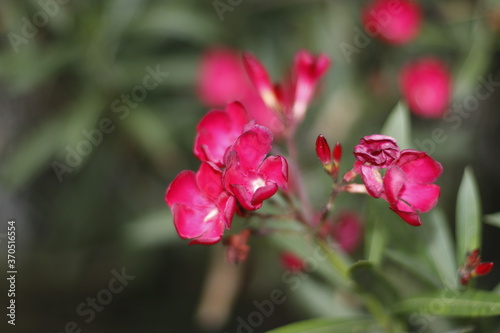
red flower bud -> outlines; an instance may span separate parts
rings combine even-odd
[[[326,139],[323,135],[319,135],[317,138],[316,143],[316,153],[322,164],[326,166],[327,165],[331,163],[331,151]]]
[[[337,142],[334,148],[333,153],[333,158],[334,164],[338,165],[342,156],[342,147],[340,143],[338,142]]]
[[[473,275],[478,276],[484,275],[489,273],[492,269],[494,265],[494,263],[492,262],[483,262],[485,263],[480,263],[476,268],[473,273]]]

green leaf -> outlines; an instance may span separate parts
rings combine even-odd
[[[391,112],[382,129],[381,133],[395,138],[398,144],[401,149],[406,149],[411,148],[411,126],[410,117],[409,113],[408,108],[401,100]]]
[[[443,287],[452,288],[458,287],[457,270],[458,268],[456,262],[454,252],[454,248],[450,231],[443,212],[436,208],[429,214],[426,226],[426,233],[424,234],[424,238],[426,245],[426,249],[435,269],[437,272]]]
[[[138,247],[146,247],[158,244],[162,244],[181,240],[177,235],[173,222],[172,216],[169,211],[168,207],[165,208],[155,212],[147,214],[132,222],[125,225],[122,231],[127,244]]]
[[[399,295],[392,285],[375,267],[371,262],[365,261],[359,261],[350,267],[349,272],[351,279],[355,281],[359,289],[365,293],[374,296],[380,303],[389,307],[399,300]]]
[[[467,253],[472,251],[481,247],[481,212],[479,194],[475,178],[471,169],[468,166],[465,170],[459,189],[458,194],[456,210],[456,227],[457,249],[457,261],[460,267],[464,263]]]
[[[434,272],[420,261],[411,256],[398,251],[387,249],[385,252],[388,258],[401,267],[405,269],[423,282],[430,285],[430,286],[437,287],[441,286],[441,281],[438,280]]]
[[[374,327],[373,321],[365,317],[354,317],[352,318],[337,319],[325,318],[320,318],[303,321],[287,325],[280,328],[269,331],[266,333],[333,333],[331,332],[340,333],[365,332],[369,329]]]
[[[394,313],[409,312],[413,312],[419,314],[431,314],[440,316],[461,317],[484,317],[500,315],[500,295],[489,292],[477,290],[468,290],[462,293],[457,290],[444,289],[433,293],[416,296],[408,298],[397,304],[393,308]]]
[[[274,243],[274,245],[283,250],[291,252],[303,259],[306,264],[310,265],[310,269],[305,271],[309,274],[316,273],[324,278],[333,285],[347,288],[347,281],[342,272],[340,272],[336,269],[333,268],[330,262],[332,259],[329,253],[325,253],[325,244],[319,244],[305,234],[284,234],[274,233],[269,236],[269,240]],[[341,260],[345,260],[347,259],[337,254],[334,258]],[[347,261],[342,263],[342,266],[347,266],[351,264]]]
[[[493,226],[500,228],[500,212],[496,212],[498,213],[490,214],[485,216],[485,222]]]
[[[388,211],[386,203],[379,200],[370,200],[366,217],[365,239],[367,240],[367,245],[365,248],[365,258],[376,265],[380,264],[385,250],[387,247],[387,240],[388,238],[386,225],[387,221],[384,217]]]

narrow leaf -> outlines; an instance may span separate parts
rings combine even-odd
[[[496,212],[498,213],[490,214],[485,216],[485,222],[493,226],[500,228],[500,212]]]
[[[367,332],[367,330],[374,327],[374,323],[365,317],[354,317],[352,318],[339,319],[325,318],[320,318],[298,322],[284,326],[280,328],[269,331],[266,333],[329,333],[333,332],[338,333]]]
[[[467,253],[481,247],[481,212],[479,194],[475,178],[471,169],[468,166],[465,170],[459,189],[458,194],[456,210],[456,227],[457,249],[457,261],[460,266],[464,263]]]
[[[444,214],[441,210],[435,208],[429,215],[426,226],[428,231],[424,236],[426,243],[426,249],[435,269],[437,272],[443,287],[452,288],[458,287],[457,270],[458,268],[456,263],[453,244],[449,229]]]
[[[388,280],[377,270],[371,262],[365,261],[360,261],[350,267],[349,272],[351,279],[355,281],[359,289],[365,293],[374,296],[382,305],[391,306],[399,300],[399,295]]]
[[[394,306],[393,310],[395,313],[406,312],[413,312],[419,314],[430,314],[442,316],[457,317],[484,317],[500,315],[500,295],[490,292],[475,290],[469,290],[462,293],[457,290],[444,289],[433,293],[408,298]]]
[[[408,108],[404,103],[400,101],[391,112],[382,129],[381,133],[395,138],[398,144],[401,149],[406,149],[411,148],[411,126],[410,117],[409,113]]]

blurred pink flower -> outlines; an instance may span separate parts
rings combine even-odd
[[[291,272],[296,273],[304,272],[305,270],[304,264],[303,260],[293,253],[288,251],[286,252],[282,252],[280,256],[281,262],[285,269]]]
[[[436,161],[424,152],[408,149],[402,151],[400,157],[393,165],[388,168],[383,180],[385,193],[384,198],[390,205],[390,209],[396,213],[406,222],[411,225],[416,226],[421,225],[419,213],[424,213],[429,211],[436,205],[440,192],[440,187],[433,183],[442,173],[442,165]]]
[[[410,108],[416,115],[431,118],[439,118],[443,116],[446,111],[450,101],[452,81],[451,76],[445,64],[438,58],[423,58],[407,64],[400,73],[399,80],[400,89]]]
[[[248,122],[245,110],[239,102],[233,102],[227,106],[225,110],[211,110],[201,119],[197,126],[197,133],[194,144],[194,154],[200,161],[209,161],[214,163],[220,167],[224,166],[224,155],[228,147],[230,147],[243,132],[245,124]]]
[[[214,165],[203,161],[197,173],[187,170],[182,171],[172,182],[167,188],[165,196],[165,200],[172,212],[174,224],[180,237],[186,239],[192,239],[189,244],[212,244],[220,241],[225,230],[230,228],[235,209],[235,198],[225,191],[222,185],[222,172]]]
[[[219,107],[234,101],[240,100],[247,94],[247,90],[251,88],[242,65],[239,53],[232,50],[220,47],[216,47],[205,52],[202,56],[198,73],[198,93],[201,100],[207,105],[213,107]]]
[[[226,170],[224,171],[223,180],[225,188],[236,197],[238,201],[244,209],[250,210],[254,210],[258,209],[262,206],[262,202],[275,194],[279,188],[286,189],[288,181],[288,165],[286,159],[280,156],[273,156],[265,157],[271,149],[273,139],[272,134],[267,128],[259,125],[255,125],[240,136],[228,151],[225,158]]]
[[[319,237],[325,238],[330,236],[337,242],[344,252],[348,253],[352,253],[359,247],[363,233],[363,225],[360,216],[354,212],[350,211],[343,211],[333,220],[328,220],[322,227],[319,233]]]
[[[268,108],[260,96],[251,83],[244,68],[240,53],[231,49],[220,47],[216,47],[209,50],[202,55],[198,74],[197,87],[198,96],[204,104],[210,107],[221,107],[231,102],[238,101],[242,103],[247,111],[249,118],[254,119],[259,124],[268,127],[275,135],[280,136],[284,130],[283,122],[275,112]]]
[[[375,0],[365,7],[362,13],[362,20],[366,32],[373,37],[378,37],[388,43],[398,45],[408,43],[416,37],[420,29],[422,18],[421,10],[418,4],[413,1],[405,0]]]

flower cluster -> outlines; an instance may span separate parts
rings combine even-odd
[[[361,175],[364,184],[369,195],[375,198],[381,198],[387,201],[391,209],[410,225],[417,226],[421,225],[419,214],[430,211],[436,205],[440,192],[440,186],[433,184],[442,172],[442,165],[424,152],[410,149],[400,150],[395,140],[391,137],[383,135],[371,135],[362,138],[354,150],[354,154],[357,160],[354,165],[355,172]],[[382,169],[386,169],[384,177],[381,172]]]
[[[233,216],[236,211],[260,209],[263,201],[276,194],[278,188],[286,189],[288,180],[288,165],[286,159],[280,156],[267,156],[271,149],[273,138],[271,132],[266,128],[248,120],[245,109],[240,103],[235,102],[228,105],[225,110],[211,110],[202,118],[197,127],[197,133],[194,145],[194,154],[202,163],[197,173],[187,170],[181,172],[172,182],[167,189],[165,199],[172,211],[176,229],[181,238],[192,239],[190,244],[212,244],[221,240],[225,229],[230,229]]]

